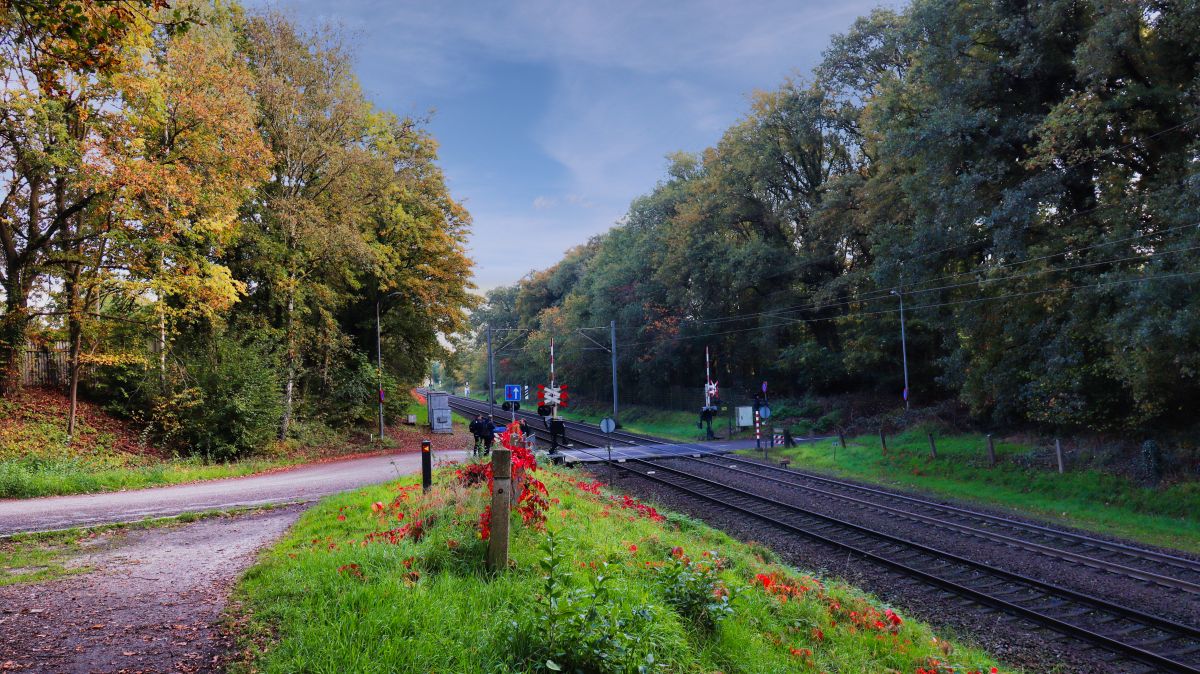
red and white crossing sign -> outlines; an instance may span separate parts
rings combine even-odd
[[[569,396],[566,385],[562,385],[552,386],[538,385],[538,401],[540,405],[567,407]]]
[[[705,394],[707,398],[712,399],[719,399],[718,390],[718,382],[713,381],[706,384],[705,389]]]

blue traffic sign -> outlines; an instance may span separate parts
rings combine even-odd
[[[519,385],[505,385],[505,401],[513,402],[520,401],[522,397],[522,387]]]

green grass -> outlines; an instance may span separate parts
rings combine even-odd
[[[806,671],[911,672],[922,666],[937,672],[987,671],[994,663],[981,651],[936,638],[928,627],[907,618],[892,631],[879,602],[839,582],[819,580],[778,564],[769,549],[741,543],[690,518],[671,514],[655,520],[626,501],[583,489],[569,469],[539,470],[549,490],[548,531],[538,531],[514,515],[510,570],[493,576],[482,568],[486,545],[475,529],[487,489],[454,483],[452,470],[438,472],[433,490],[424,496],[410,479],[328,498],[304,514],[286,537],[247,572],[237,588],[230,618],[245,638],[245,658],[232,671],[291,672],[700,672],[749,673]],[[395,541],[364,542],[372,533],[422,522],[423,538],[398,533]],[[776,587],[791,586],[788,599],[767,592],[756,574],[765,574]]]
[[[780,448],[771,449],[773,458],[788,457],[796,467],[995,506],[1069,526],[1200,554],[1200,482],[1182,482],[1154,489],[1142,487],[1125,478],[1095,470],[1069,471],[1061,476],[1054,470],[1023,467],[1016,459],[1031,452],[1030,446],[1004,442],[996,443],[998,465],[993,469],[986,466],[986,439],[978,435],[935,436],[938,458],[931,460],[926,433],[916,430],[887,438],[888,454],[883,455],[877,435],[848,439],[848,448],[842,449],[835,439],[784,450]]]
[[[248,475],[302,462],[301,458],[252,459],[229,463],[206,463],[197,458],[158,461],[144,465],[114,465],[110,462],[82,457],[53,459],[25,458],[0,461],[0,498],[23,498],[134,489]]]

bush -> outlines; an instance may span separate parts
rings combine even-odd
[[[224,461],[239,458],[267,444],[275,435],[281,416],[280,384],[273,359],[259,346],[240,342],[226,336],[216,336],[205,346],[184,355],[182,376],[154,403],[154,426],[164,441],[175,445],[187,453],[197,454],[208,460]]]

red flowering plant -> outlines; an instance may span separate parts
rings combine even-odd
[[[546,485],[533,475],[538,468],[535,456],[525,445],[519,424],[513,422],[499,436],[500,444],[511,452],[512,475],[515,491],[519,491],[519,496],[513,506],[520,514],[524,523],[538,529],[542,528],[546,521],[546,512],[549,507]],[[467,464],[455,471],[456,479],[466,487],[487,482],[489,495],[494,490],[494,477],[491,463]],[[491,505],[488,505],[480,515],[478,525],[481,539],[490,539]]]

